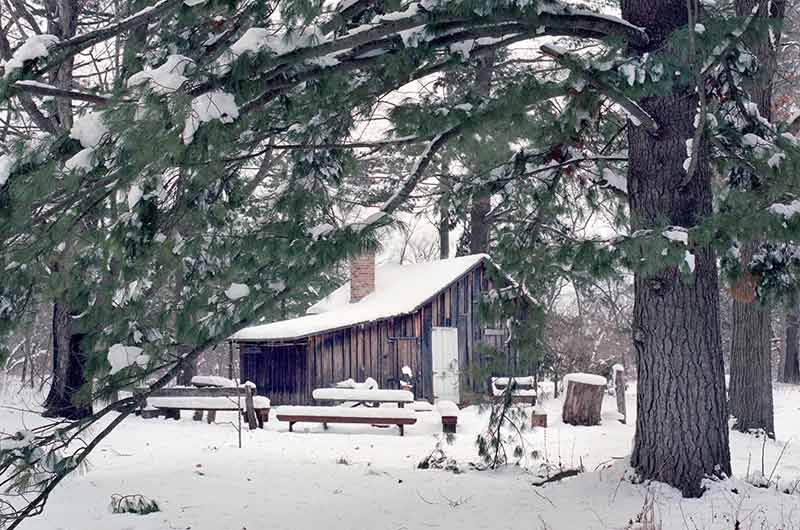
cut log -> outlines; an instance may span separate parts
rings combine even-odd
[[[607,382],[605,378],[597,375],[577,373],[565,375],[564,380],[566,388],[562,412],[562,419],[565,424],[589,426],[600,424],[602,402]]]

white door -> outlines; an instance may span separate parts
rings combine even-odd
[[[458,328],[446,327],[432,327],[432,351],[433,385],[434,402],[441,400],[448,400],[457,404],[460,400],[458,353]]]

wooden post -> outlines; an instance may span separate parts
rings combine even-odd
[[[562,417],[563,422],[574,425],[583,425],[588,426],[600,424],[602,402],[607,383],[605,377],[588,374],[568,374],[564,379],[565,384]]]
[[[615,387],[615,392],[618,411],[622,416],[622,417],[619,421],[625,425],[627,419],[625,393],[625,372],[621,365],[614,365]],[[617,369],[618,366],[621,369]]]
[[[203,410],[195,410],[193,416],[193,420],[196,421],[202,421],[203,414]]]
[[[246,392],[245,393],[245,407],[248,424],[250,430],[256,429],[258,425],[254,409],[253,392],[252,388],[248,385],[245,385]]]
[[[229,348],[229,359],[228,374],[228,378],[232,380],[233,378],[233,343],[234,342],[230,341],[228,342]]]
[[[216,410],[208,410],[207,413],[207,424],[211,424],[215,422],[216,414]],[[202,418],[202,410],[201,412],[201,420]]]

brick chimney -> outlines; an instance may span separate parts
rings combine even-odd
[[[372,293],[375,289],[375,255],[374,251],[368,250],[361,254],[351,258],[351,283],[350,302],[355,303]]]

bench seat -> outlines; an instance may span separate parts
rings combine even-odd
[[[395,425],[399,427],[401,436],[404,436],[404,426],[414,424],[417,420],[413,411],[402,408],[357,408],[335,407],[301,406],[282,406],[277,409],[277,420],[289,422],[289,431],[293,433],[293,425],[298,422],[323,423],[323,427],[327,428],[327,423],[386,425]]]

